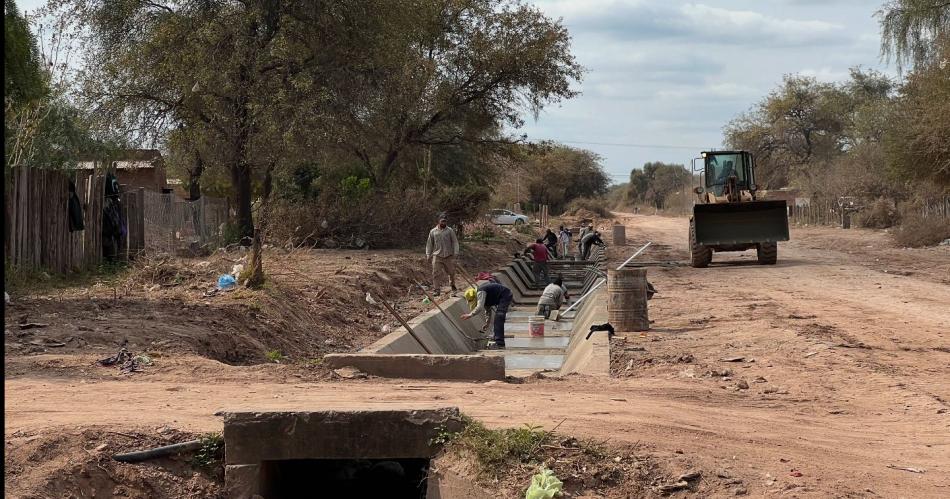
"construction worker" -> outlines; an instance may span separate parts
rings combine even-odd
[[[589,223],[586,227],[582,227],[579,232],[578,241],[578,251],[579,255],[583,255],[583,246],[582,244],[584,236],[594,231],[592,224]]]
[[[569,298],[569,294],[567,290],[563,285],[563,280],[561,276],[557,276],[543,291],[538,303],[536,315],[543,316],[547,319],[553,310],[559,310],[562,304],[566,302]]]
[[[478,289],[472,287],[465,289],[464,296],[469,305],[471,312],[460,316],[461,320],[467,320],[479,312],[485,313],[486,319],[490,318],[489,308],[494,307],[493,337],[487,348],[492,349],[501,349],[505,348],[504,328],[508,309],[513,299],[512,292],[502,284],[490,282],[485,282],[478,285]]]
[[[548,270],[548,261],[551,257],[547,247],[543,243],[543,239],[538,238],[535,243],[529,244],[525,249],[523,253],[531,256],[532,260],[532,270],[535,276],[536,282],[544,282],[546,285],[550,280]]]
[[[545,246],[548,248],[549,254],[554,259],[558,258],[558,254],[557,247],[558,238],[556,234],[549,228],[543,237]]]
[[[569,249],[572,235],[570,230],[565,228],[563,225],[559,227],[559,232],[558,236],[560,248],[561,257],[564,258],[568,257],[570,253]]]
[[[588,260],[589,258],[591,249],[593,245],[604,247],[605,245],[600,236],[599,231],[595,231],[585,235],[581,242],[582,248],[582,260]]]
[[[455,232],[452,228],[447,226],[447,220],[445,216],[441,215],[436,226],[429,233],[426,245],[426,258],[432,262],[432,283],[434,294],[439,294],[441,290],[438,279],[438,273],[441,268],[448,277],[450,282],[453,297],[457,291],[455,280],[456,267],[455,262],[456,255],[460,254],[459,242]]]

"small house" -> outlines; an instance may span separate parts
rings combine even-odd
[[[160,192],[169,187],[166,175],[164,160],[160,152],[155,149],[134,149],[122,151],[112,163],[119,183],[129,188],[144,188],[151,191]],[[89,170],[103,166],[100,162],[92,161],[79,161],[78,170]]]

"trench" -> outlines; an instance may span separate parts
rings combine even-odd
[[[324,362],[332,368],[352,367],[369,374],[382,377],[475,380],[504,379],[509,376],[521,377],[544,371],[565,374],[576,372],[607,375],[609,371],[609,344],[605,335],[587,336],[590,326],[607,322],[606,288],[596,286],[605,275],[602,269],[603,251],[598,247],[589,261],[554,260],[549,263],[549,277],[561,276],[571,296],[562,312],[591,290],[590,295],[571,311],[544,322],[544,336],[531,335],[528,319],[535,314],[538,300],[545,285],[534,275],[529,262],[519,257],[494,272],[494,277],[513,292],[513,302],[508,312],[505,329],[506,350],[485,350],[491,326],[482,331],[484,319],[478,316],[464,322],[459,316],[469,311],[468,305],[462,297],[450,298],[440,302],[439,306],[408,321],[413,334],[401,326],[385,337],[356,353],[327,355]]]

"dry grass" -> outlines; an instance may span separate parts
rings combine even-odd
[[[894,233],[895,240],[901,245],[905,247],[918,247],[933,246],[938,244],[944,240],[950,238],[950,218],[938,217],[927,217],[917,214],[910,214],[905,216],[900,226]]]

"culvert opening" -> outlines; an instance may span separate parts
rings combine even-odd
[[[421,409],[363,409],[275,412],[224,412],[225,482],[229,497],[248,499],[258,495],[264,499],[310,497],[369,497],[404,498],[447,497],[436,492],[442,488],[444,477],[430,469],[430,460],[442,449],[436,440],[441,434],[462,431],[464,420],[456,407],[437,407]]]
[[[260,488],[262,495],[268,499],[297,498],[307,495],[314,497],[383,497],[395,499],[426,499],[429,458],[403,458],[399,459],[299,459],[262,461],[260,473]]]

